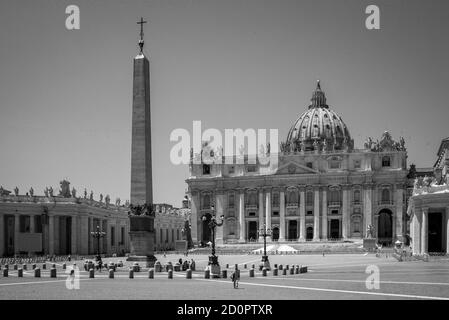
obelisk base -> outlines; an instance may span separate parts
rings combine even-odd
[[[157,260],[154,255],[153,240],[153,232],[147,231],[129,231],[130,239],[130,246],[131,251],[130,255],[127,260],[128,261],[145,262],[145,267],[153,267],[156,260]]]

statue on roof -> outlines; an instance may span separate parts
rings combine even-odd
[[[16,196],[20,195],[19,194],[19,190],[17,186],[14,188],[15,197]]]
[[[121,199],[118,197],[117,196],[115,203],[116,206],[120,206]]]
[[[70,182],[68,180],[64,179],[65,180],[60,181],[60,185],[61,189],[59,192],[59,195],[65,197],[65,198],[69,198],[71,197],[70,186]]]
[[[93,200],[93,191],[91,190],[89,197],[90,200]]]
[[[105,202],[108,206],[110,203],[110,196],[107,194],[105,198]]]
[[[85,187],[84,192],[84,199],[87,199],[87,191]]]
[[[51,198],[52,197],[54,196],[54,191],[51,185],[48,191]]]
[[[33,197],[34,195],[34,189],[31,187],[29,191],[30,196]]]
[[[73,198],[76,198],[76,192],[77,192],[75,188],[73,187],[71,191],[71,194]]]
[[[100,193],[100,198],[99,202],[102,202],[103,200],[103,195],[104,194]]]

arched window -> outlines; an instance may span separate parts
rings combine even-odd
[[[274,194],[273,192],[273,206],[278,207],[279,205],[279,193],[275,192]]]
[[[390,200],[390,191],[387,189],[383,189],[382,192],[381,196],[382,202],[389,202]]]
[[[233,208],[235,203],[235,199],[234,194],[230,194],[229,197],[229,208]]]
[[[339,190],[335,190],[335,189],[330,191],[330,202],[340,202],[340,194]]]
[[[297,192],[293,190],[291,190],[288,195],[288,203],[289,203],[293,204],[298,203],[297,194]]]
[[[360,190],[355,190],[354,193],[354,202],[356,203],[360,203],[361,199],[361,194]]]
[[[383,156],[382,159],[382,167],[390,167],[390,157],[388,156]]]
[[[257,200],[256,193],[253,192],[249,194],[249,205],[255,206],[256,204],[257,206]]]

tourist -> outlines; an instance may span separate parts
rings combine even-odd
[[[183,262],[182,259],[183,258],[178,258],[180,259],[178,261],[181,266]]]
[[[238,276],[236,272],[233,272],[231,275],[231,280],[233,283],[234,290],[235,289],[239,288],[238,287]]]

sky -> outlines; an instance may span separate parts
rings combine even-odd
[[[370,136],[377,140],[386,129],[397,139],[404,136],[408,153],[408,162],[424,168],[433,166],[441,139],[449,136],[449,106],[447,102],[449,89],[449,1],[361,0],[182,0],[126,1],[0,0],[0,185],[11,191],[17,185],[22,195],[32,187],[39,196],[49,185],[58,190],[61,179],[68,179],[79,192],[93,190],[96,199],[102,194],[129,200],[130,186],[132,92],[132,62],[138,51],[139,26],[135,23],[143,16],[149,23],[145,25],[145,51],[151,61],[151,90],[153,177],[154,202],[180,205],[187,186],[188,166],[170,163],[170,150],[176,144],[168,139],[173,129],[182,128],[192,131],[192,121],[201,119],[203,128],[279,129],[279,140],[284,140],[291,125],[307,107],[318,78],[331,109],[341,115],[358,147]],[[367,30],[365,8],[372,3],[380,8],[380,30]],[[80,10],[80,30],[66,30],[67,5],[77,5]]]

